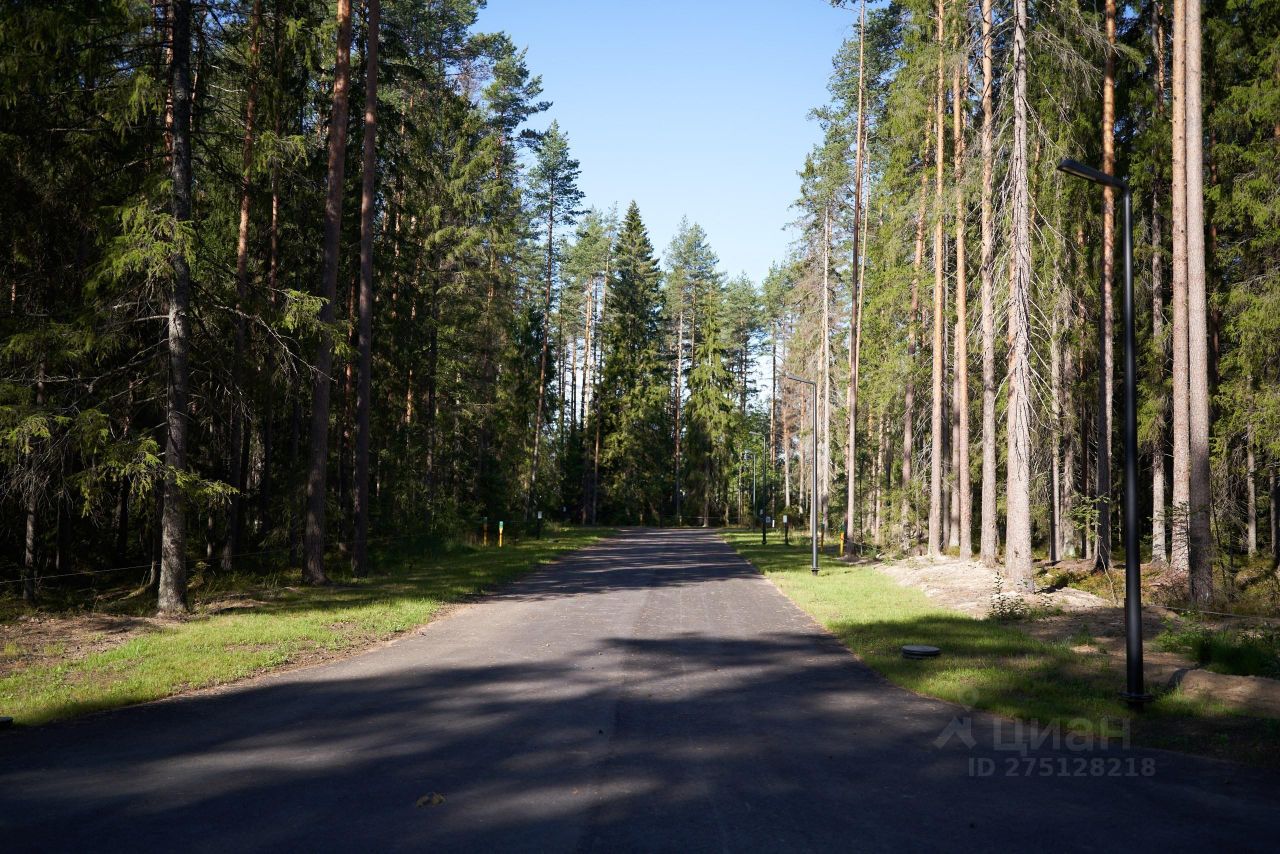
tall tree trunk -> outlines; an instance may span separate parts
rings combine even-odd
[[[830,488],[830,391],[830,285],[829,281],[831,230],[829,209],[824,211],[822,299],[821,383],[820,399],[818,404],[820,488],[818,509],[819,517],[819,536],[825,538],[827,526]]]
[[[1070,558],[1076,556],[1078,552],[1076,537],[1075,506],[1078,438],[1075,430],[1070,428],[1074,421],[1075,405],[1072,390],[1076,376],[1070,348],[1063,353],[1062,372],[1062,411],[1064,415],[1063,456],[1060,501],[1060,517],[1062,556]],[[1069,330],[1071,325],[1069,297],[1064,320],[1064,328]]]
[[[1174,0],[1173,22],[1172,99],[1172,349],[1173,461],[1172,484],[1172,566],[1177,571],[1190,572],[1190,531],[1189,520],[1190,480],[1190,440],[1188,320],[1186,154],[1186,102],[1185,73],[1186,37],[1185,0]]]
[[[983,85],[981,100],[983,119],[981,133],[982,179],[981,192],[981,269],[982,374],[983,380],[982,405],[982,457],[980,558],[985,565],[994,566],[997,560],[998,540],[997,493],[996,371],[995,366],[994,225],[993,201],[994,187],[994,159],[993,64],[994,46],[992,0],[981,0],[982,63]]]
[[[39,509],[37,488],[31,487],[25,501],[25,522],[23,560],[21,583],[21,599],[28,604],[35,604],[37,600],[37,578],[38,570],[37,563],[38,525]]]
[[[551,332],[550,319],[552,305],[554,266],[554,250],[555,200],[553,195],[548,202],[547,241],[545,268],[545,289],[544,308],[542,320],[542,335],[535,421],[532,439],[532,464],[524,516],[526,523],[530,519],[536,499],[537,481],[545,400],[547,365]]]
[[[702,527],[706,528],[710,526],[711,502],[711,498],[714,488],[712,484],[713,473],[710,454],[707,454],[704,459],[704,487],[702,491]]]
[[[776,472],[776,464],[779,450],[778,443],[778,411],[777,388],[778,346],[778,322],[776,318],[770,324],[771,334],[770,339],[770,400],[769,423],[769,452],[770,470]]]
[[[173,277],[168,303],[168,342],[169,364],[166,407],[167,434],[165,456],[164,500],[158,606],[160,613],[171,614],[187,611],[186,528],[179,474],[185,471],[188,434],[189,326],[190,275],[187,240],[191,221],[191,5],[190,0],[172,0],[172,43],[170,65],[170,90],[173,107],[172,210],[178,232],[174,236],[176,245],[172,257]]]
[[[955,204],[955,242],[956,310],[954,367],[955,375],[954,416],[958,426],[955,445],[958,456],[955,474],[958,494],[957,523],[959,530],[957,542],[961,559],[970,559],[973,553],[972,532],[972,493],[970,469],[970,423],[967,297],[967,273],[965,203],[962,172],[965,154],[964,115],[965,91],[961,81],[967,81],[967,75],[963,75],[965,62],[960,60],[953,71],[953,125]]]
[[[120,482],[116,508],[114,513],[116,524],[116,539],[114,551],[115,562],[119,565],[123,565],[127,557],[130,515],[130,481],[126,479]]]
[[[595,296],[596,280],[594,275],[588,277],[588,282],[585,303],[582,391],[579,401],[578,423],[585,425],[589,398],[592,392],[595,375],[595,367],[593,363],[593,342],[595,313]]]
[[[677,321],[676,354],[673,367],[674,432],[674,496],[675,524],[678,528],[682,523],[681,464],[682,436],[682,375],[684,316],[683,294],[681,294]]]
[[[597,524],[597,513],[600,489],[599,466],[601,447],[601,425],[602,421],[601,398],[596,389],[591,397],[595,410],[595,422],[596,422],[592,477],[593,481],[591,515],[591,525]],[[606,255],[606,269],[600,284],[599,314],[602,324],[606,315],[608,296],[608,285],[611,275],[611,256]],[[597,333],[597,347],[596,368],[597,376],[602,375],[602,351],[603,347],[602,336]],[[656,513],[659,525],[661,525],[661,513]]]
[[[1270,467],[1269,476],[1270,520],[1270,541],[1272,556],[1271,564],[1273,571],[1280,567],[1280,477],[1277,477],[1277,463],[1273,460]]]
[[[1151,559],[1154,563],[1163,564],[1167,562],[1164,426],[1168,403],[1163,391],[1164,363],[1167,351],[1165,343],[1161,246],[1161,223],[1158,190],[1153,190],[1151,231],[1152,255],[1152,332],[1156,353],[1156,367],[1153,385],[1158,399],[1157,425],[1153,441],[1152,458],[1152,537]]]
[[[901,520],[903,549],[909,551],[915,538],[913,527],[912,498],[912,457],[914,449],[915,368],[919,332],[918,325],[920,310],[919,288],[924,254],[924,242],[927,196],[927,171],[922,168],[916,226],[915,245],[911,290],[910,313],[908,319],[908,362],[904,393],[904,418],[901,475],[902,489]]]
[[[582,391],[578,401],[579,409],[577,419],[584,429],[583,444],[583,453],[586,453],[586,440],[585,431],[587,426],[588,400],[595,374],[594,363],[593,339],[595,308],[596,277],[593,275],[588,277],[585,289]],[[591,467],[587,465],[584,457],[582,484],[583,498],[580,510],[580,522],[586,525],[591,513],[591,508],[594,503],[594,483],[593,476],[595,456],[593,454]]]
[[[1198,604],[1207,604],[1213,599],[1211,565],[1209,429],[1209,341],[1204,222],[1201,44],[1201,0],[1185,0],[1185,97],[1187,289],[1188,385],[1189,434],[1190,590],[1192,600]]]
[[[766,478],[772,477],[776,480],[779,449],[778,415],[779,411],[777,396],[778,340],[778,320],[775,316],[771,324],[770,406],[769,421],[769,440],[768,463]],[[765,493],[771,515],[777,515],[776,498],[776,488],[772,491],[767,484]],[[771,482],[766,479],[766,484]]]
[[[54,550],[54,569],[59,574],[72,572],[71,512],[70,505],[67,495],[58,495],[56,499],[56,521]],[[64,460],[60,467],[60,480],[64,482],[69,474],[69,460]]]
[[[863,282],[863,247],[859,240],[865,241],[865,229],[862,206],[864,112],[865,100],[865,26],[866,0],[862,0],[860,7],[859,40],[859,77],[858,116],[855,134],[854,205],[854,227],[852,236],[853,256],[849,361],[850,377],[846,396],[847,423],[846,467],[847,471],[846,498],[846,529],[845,554],[850,557],[853,553],[854,527],[856,509],[857,455],[856,431],[862,324]]]
[[[1097,471],[1098,508],[1095,568],[1101,570],[1110,567],[1112,537],[1111,514],[1111,473],[1114,387],[1114,313],[1113,306],[1115,207],[1114,188],[1106,184],[1103,189],[1102,278],[1101,286],[1102,302],[1100,323],[1101,361],[1099,368],[1099,392]],[[1102,170],[1111,175],[1114,171],[1116,1],[1106,0],[1104,9],[1105,29],[1108,46],[1105,52],[1102,116]]]
[[[1027,12],[1026,0],[1015,0],[1013,40],[1013,136],[1009,178],[1012,191],[1010,290],[1008,317],[1009,364],[1008,393],[1007,509],[1006,574],[1016,590],[1030,589],[1032,582],[1030,496],[1030,447],[1031,391],[1029,302],[1032,270],[1030,238],[1029,183],[1027,156],[1027,65],[1026,46]]]
[[[1152,562],[1159,564],[1167,563],[1165,465],[1165,423],[1168,416],[1168,400],[1163,388],[1168,349],[1164,329],[1163,278],[1164,267],[1162,237],[1161,180],[1153,182],[1151,196],[1151,270],[1152,292],[1152,333],[1156,354],[1153,386],[1158,396],[1157,426],[1152,454]],[[1151,4],[1153,53],[1156,63],[1154,83],[1157,115],[1163,118],[1166,95],[1165,48],[1165,34],[1162,3],[1157,0]]]
[[[329,135],[327,175],[327,193],[324,213],[322,277],[318,296],[324,301],[319,317],[322,326],[314,369],[313,398],[308,455],[303,579],[306,584],[323,584],[327,582],[325,567],[325,529],[330,401],[333,363],[333,344],[329,326],[334,321],[338,274],[347,127],[348,121],[351,31],[351,0],[337,0],[337,35],[335,77]]]
[[[567,368],[569,381],[568,390],[569,394],[568,407],[568,430],[571,438],[578,425],[578,408],[579,404],[578,387],[579,377],[578,373],[579,339],[576,329],[571,324],[567,343],[569,363]],[[585,378],[585,362],[583,366]]]
[[[425,516],[429,526],[432,522],[436,505],[436,492],[439,479],[439,464],[437,452],[439,441],[437,428],[439,408],[439,360],[440,296],[441,280],[447,273],[443,270],[436,270],[430,277],[428,292],[427,318],[428,326],[424,387],[425,401],[423,423],[423,432],[426,438],[426,496],[427,508]]]
[[[792,455],[791,446],[790,421],[786,416],[784,407],[781,422],[783,469],[784,509],[784,513],[789,512],[786,508],[791,508],[791,459]]]
[[[1080,451],[1079,480],[1078,493],[1083,496],[1093,496],[1091,475],[1096,472],[1096,466],[1091,466],[1092,454],[1097,431],[1091,420],[1090,395],[1081,395],[1077,408],[1078,440]],[[1082,519],[1078,525],[1072,525],[1079,553],[1087,561],[1091,560],[1096,539],[1093,527]],[[1088,278],[1085,234],[1083,224],[1077,223],[1075,238],[1076,248],[1076,280],[1083,283]],[[1077,341],[1086,341],[1088,334],[1088,322],[1085,301],[1081,298],[1075,301],[1075,324]],[[1078,381],[1087,376],[1086,363],[1086,347],[1080,345],[1076,350],[1075,377]],[[1097,395],[1091,396],[1095,404]]]
[[[1057,291],[1051,322],[1050,344],[1051,422],[1051,467],[1049,512],[1050,536],[1049,541],[1050,563],[1055,564],[1060,560],[1062,541],[1062,479],[1061,475],[1063,407],[1062,403],[1063,381],[1062,326],[1068,309],[1064,304],[1067,298],[1055,261],[1054,284]]]
[[[278,160],[273,158],[270,170],[271,210],[269,232],[268,283],[269,297],[272,305],[276,305],[279,267],[280,201],[279,174],[280,170]],[[283,87],[284,71],[282,65],[280,43],[280,16],[277,12],[273,17],[272,35],[274,62],[274,82],[278,90]],[[281,136],[282,126],[281,106],[278,98],[272,102],[273,129],[277,138]]]
[[[161,39],[163,46],[162,55],[167,68],[172,69],[174,36],[174,4],[168,0],[151,0],[153,8],[160,8],[163,21]],[[167,167],[172,171],[174,108],[172,86],[166,88],[162,135]]]
[[[797,503],[802,512],[807,512],[811,505],[812,490],[808,486],[810,481],[806,473],[806,462],[811,444],[804,439],[805,425],[811,424],[811,419],[806,416],[808,395],[804,395],[797,399],[796,410],[797,414],[796,435],[797,449],[796,454],[797,472],[796,493]]]
[[[955,440],[956,426],[953,417],[954,374],[951,363],[953,351],[952,329],[949,323],[944,322],[943,328],[942,439],[943,452],[942,459],[942,472],[940,549],[944,551],[951,548],[953,534],[959,526],[953,526],[957,506],[955,490]],[[944,287],[944,319],[950,317],[950,295]],[[946,249],[944,236],[944,254]]]
[[[568,388],[567,375],[570,365],[570,361],[565,332],[563,307],[558,313],[557,324],[557,390],[560,400],[557,416],[558,420],[557,435],[558,459],[563,459],[564,455],[565,431],[565,404],[571,401],[571,393]]]
[[[373,223],[376,200],[376,149],[378,69],[378,53],[380,33],[380,0],[366,0],[367,15],[365,116],[363,133],[359,292],[358,297],[358,339],[357,346],[359,365],[356,408],[355,481],[353,512],[355,526],[352,565],[354,576],[365,577],[369,570],[367,548],[370,506],[369,497],[370,414],[371,400],[371,344],[373,301]]]
[[[887,480],[889,464],[887,435],[887,419],[882,413],[879,418],[877,430],[877,457],[874,500],[873,535],[875,544],[880,547],[883,543],[882,534],[882,527],[884,515],[883,508],[883,496],[885,484]]]
[[[39,477],[33,477],[27,488],[25,499],[25,521],[23,559],[21,579],[21,597],[26,604],[35,604],[37,600],[39,520]],[[35,391],[35,404],[37,409],[42,409],[46,403],[45,360],[41,358],[37,367],[37,377]]]
[[[1247,524],[1247,553],[1251,557],[1256,556],[1258,545],[1257,526],[1256,485],[1256,467],[1254,429],[1253,425],[1249,423],[1246,434],[1246,502]]]
[[[274,401],[268,394],[261,423],[262,433],[262,465],[258,488],[258,504],[257,535],[260,539],[266,533],[272,486],[272,472],[274,445],[272,432]],[[267,283],[268,298],[272,306],[277,305],[280,247],[280,203],[279,164],[273,159],[270,169],[270,217],[268,231]],[[274,61],[274,79],[277,86],[282,85],[283,73],[280,57],[280,15],[273,16],[272,37]],[[272,103],[273,129],[278,139],[281,133],[281,111],[279,103]],[[267,365],[261,369],[270,372],[273,366]]]
[[[935,185],[933,257],[934,274],[933,311],[931,438],[932,442],[928,531],[928,553],[933,558],[942,552],[942,502],[944,451],[943,391],[945,368],[944,334],[945,312],[945,272],[943,198],[945,127],[943,118],[945,113],[944,64],[942,53],[944,42],[944,6],[942,0],[936,0],[936,36],[939,53],[936,79],[933,121],[935,133],[934,162],[934,181]]]
[[[239,550],[243,516],[245,483],[240,475],[242,450],[245,444],[244,425],[246,403],[243,393],[243,365],[246,360],[246,328],[245,313],[248,309],[248,283],[249,231],[251,208],[252,173],[255,139],[262,8],[260,0],[254,0],[250,20],[249,75],[247,85],[244,132],[242,146],[241,177],[236,266],[236,313],[234,325],[234,345],[237,356],[233,361],[233,378],[231,394],[230,445],[228,480],[232,490],[228,507],[228,528],[220,562],[224,572],[232,572],[235,555]]]

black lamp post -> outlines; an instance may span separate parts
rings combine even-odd
[[[818,429],[817,406],[817,381],[809,380],[788,373],[784,375],[794,381],[808,385],[812,388],[812,477],[810,510],[811,522],[811,573],[816,576],[819,572],[818,563],[818,480],[817,472],[818,464]]]
[[[1143,650],[1141,616],[1140,564],[1137,483],[1138,478],[1136,337],[1133,280],[1132,204],[1131,190],[1127,181],[1070,159],[1062,159],[1057,168],[1064,173],[1121,191],[1123,208],[1125,378],[1124,382],[1125,504],[1126,595],[1125,601],[1126,651],[1126,691],[1122,694],[1131,707],[1139,709],[1153,698],[1145,690],[1143,674]]]

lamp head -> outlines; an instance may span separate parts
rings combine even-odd
[[[1057,168],[1066,174],[1096,183],[1123,189],[1127,189],[1127,184],[1124,180],[1081,163],[1072,159],[1064,158],[1059,163]]]

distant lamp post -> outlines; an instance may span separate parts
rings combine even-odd
[[[767,545],[767,533],[773,522],[773,509],[771,505],[770,478],[769,466],[765,466],[761,471],[761,494],[759,514],[761,521],[761,545]]]
[[[1125,449],[1125,509],[1126,591],[1125,606],[1127,685],[1123,696],[1131,707],[1139,709],[1153,697],[1145,691],[1143,672],[1143,648],[1141,619],[1140,554],[1138,523],[1138,486],[1136,392],[1137,379],[1135,318],[1133,278],[1132,197],[1128,181],[1069,159],[1062,159],[1057,168],[1066,174],[1121,191],[1123,208],[1124,289],[1125,407],[1124,435]]]
[[[818,478],[817,474],[818,442],[817,393],[817,381],[806,379],[785,372],[786,377],[796,382],[808,385],[812,388],[812,463],[811,467],[812,471],[810,514],[811,520],[811,573],[816,576],[819,572],[818,565]]]

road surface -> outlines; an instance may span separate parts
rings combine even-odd
[[[1048,737],[1034,750],[1005,723],[893,687],[868,670],[710,532],[637,530],[577,553],[398,642],[345,661],[252,681],[229,690],[156,703],[33,730],[0,734],[0,847],[6,850],[161,851],[602,851],[1153,850],[1273,850],[1280,788],[1275,775],[1167,753],[1125,749],[1119,742],[1083,744]]]

